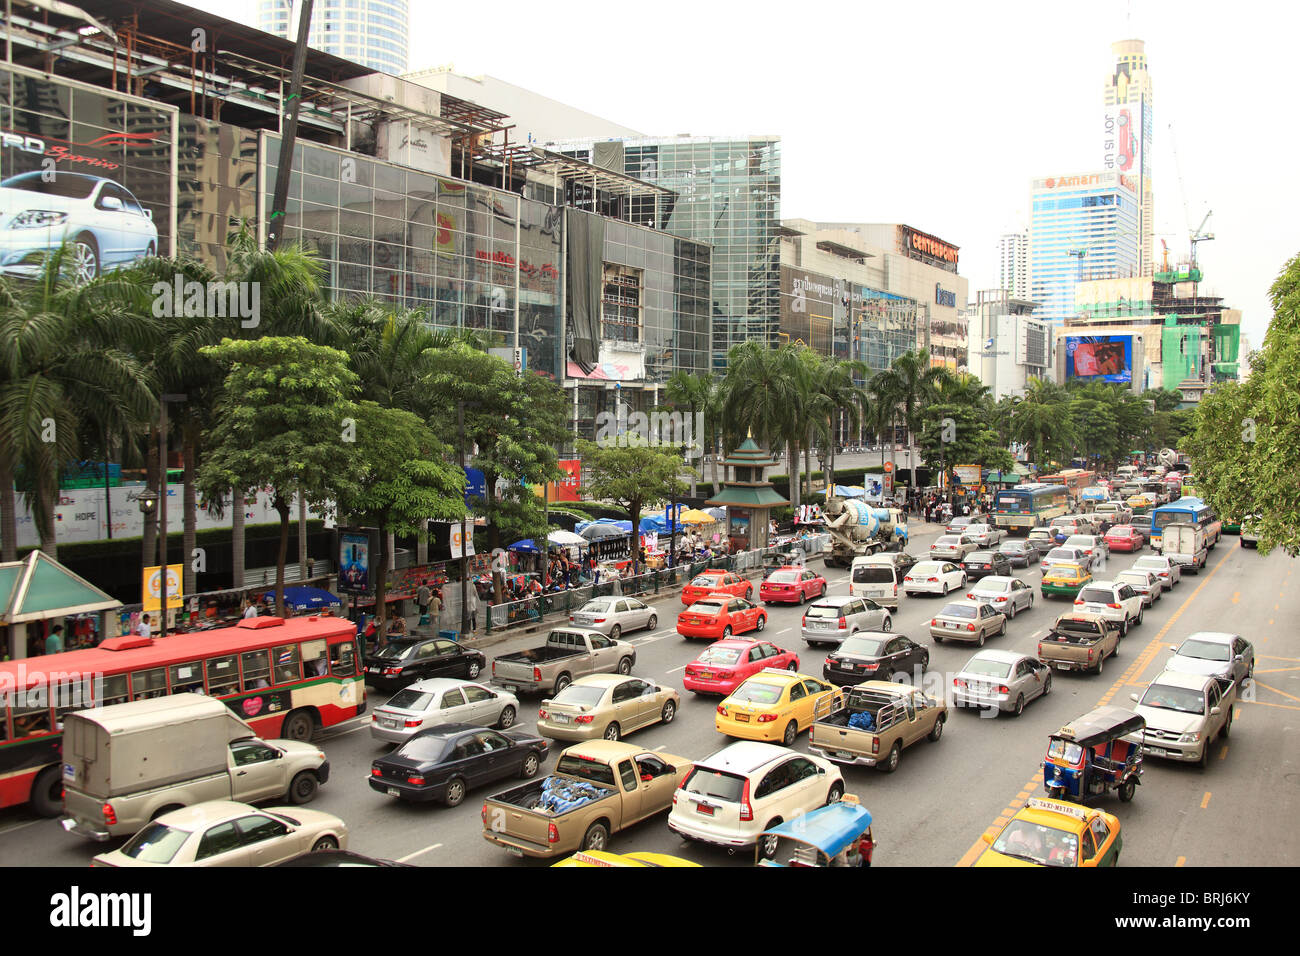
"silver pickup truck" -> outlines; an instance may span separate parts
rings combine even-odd
[[[561,627],[551,631],[545,644],[538,647],[498,657],[492,663],[493,682],[514,693],[535,692],[558,694],[576,678],[593,673],[630,673],[636,661],[636,649],[629,643],[613,639],[592,628]]]

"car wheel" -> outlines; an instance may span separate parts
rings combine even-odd
[[[145,257],[154,257],[156,254],[156,244],[151,240],[146,247]]]
[[[920,664],[921,670],[924,671],[929,668],[930,660],[928,653],[927,653],[922,656]]]
[[[732,635],[732,629],[729,624],[728,626],[724,627],[724,631],[722,633],[722,639],[729,639]]]
[[[978,634],[977,641],[977,646],[983,647],[985,642],[985,634],[983,628],[981,628]]]
[[[1007,620],[1005,616],[1003,616],[1000,629],[997,636],[1005,636],[1007,628]]]
[[[890,632],[892,628],[892,618],[886,614],[881,625],[881,630],[884,632]]]
[[[1143,621],[1144,609],[1140,609],[1135,621],[1135,625],[1141,625]]]
[[[1202,770],[1206,769],[1208,767],[1209,759],[1209,742],[1208,739],[1203,743],[1201,755],[1196,762],[1197,767]]]
[[[1131,802],[1135,794],[1137,783],[1135,777],[1130,776],[1120,786],[1118,792],[1119,799],[1123,802]]]
[[[826,800],[825,805],[829,805],[840,802],[843,795],[843,787],[841,783],[836,783],[831,786]]]
[[[572,681],[571,675],[566,674],[561,674],[555,681],[553,696],[561,693]]]
[[[299,741],[306,741],[311,738],[314,727],[314,722],[309,712],[305,710],[298,710],[293,712],[282,722],[281,735],[284,739]]]
[[[793,746],[797,737],[798,731],[797,722],[792,720],[786,726],[783,736],[783,744],[788,747]]]
[[[586,832],[583,839],[582,849],[600,851],[607,847],[609,835],[608,827],[604,823],[598,822],[591,825]]]
[[[292,780],[289,791],[290,801],[295,805],[304,805],[316,797],[321,782],[315,772],[308,770],[297,773]]]
[[[788,663],[786,670],[792,672],[796,672],[798,668],[798,661],[793,660]]]
[[[942,644],[944,640],[943,636],[933,635],[933,639],[936,644]]]
[[[885,763],[882,767],[883,772],[892,773],[897,769],[899,763],[901,751],[901,742],[896,740],[890,750]]]
[[[625,656],[620,661],[618,665],[618,672],[625,675],[631,672],[633,665],[632,658],[629,656]]]
[[[1050,693],[1052,682],[1052,676],[1050,672],[1045,676],[1042,694],[1042,696],[1046,696]]]
[[[1121,639],[1127,636],[1129,628],[1129,620],[1126,615],[1121,624],[1120,635]]]
[[[540,759],[536,752],[530,752],[524,759],[521,765],[520,772],[520,776],[525,779],[531,778],[537,774],[540,766]]]
[[[760,850],[761,854],[764,859],[772,859],[775,855],[777,850],[779,839],[776,835],[769,835],[762,838],[760,845]],[[771,830],[777,826],[782,822],[780,818],[775,818],[766,825],[765,830]]]
[[[927,736],[927,739],[932,742],[937,742],[941,737],[943,733],[943,726],[946,721],[942,717],[937,719],[932,729]]]
[[[83,285],[95,279],[100,274],[100,262],[98,245],[93,235],[89,233],[83,233],[76,238],[71,247],[71,259],[69,263],[74,285]]]
[[[471,660],[468,666],[467,673],[468,679],[472,680],[477,677],[481,670],[481,666],[477,660]]]
[[[807,599],[807,593],[801,589],[798,602],[801,606],[805,604]]]
[[[339,843],[337,839],[332,836],[323,836],[316,840],[311,849],[311,852],[317,852],[338,849]]]
[[[454,777],[446,784],[443,802],[449,807],[455,807],[462,803],[466,795],[467,790],[465,780],[459,777]]]
[[[1018,717],[1022,715],[1025,703],[1023,694],[1019,694],[1016,700],[1015,706],[1012,712],[1013,716]]]
[[[514,724],[516,716],[515,707],[507,705],[501,711],[497,722],[495,726],[499,729],[504,730],[509,728]]]
[[[605,729],[603,736],[605,740],[616,741],[620,739],[621,728],[617,722],[611,722]]]
[[[1225,722],[1219,732],[1219,737],[1223,739],[1229,738],[1231,730],[1232,720],[1232,715],[1230,708]]]
[[[764,630],[766,625],[766,614],[760,614],[757,619],[756,624],[756,630],[760,632]]]
[[[33,810],[41,817],[51,818],[59,816],[63,811],[63,784],[60,765],[56,764],[47,768],[38,775],[32,787],[30,801]]]
[[[652,631],[657,630],[657,615],[653,614],[649,617],[647,624],[647,630]]]
[[[614,624],[609,635],[612,640],[618,640],[621,635],[621,626],[618,624]]]
[[[676,712],[676,705],[672,700],[668,700],[664,704],[661,710],[661,722],[666,724],[670,723],[674,720]]]
[[[943,586],[942,595],[946,597],[949,592],[949,587],[945,581]]]
[[[1095,669],[1095,673],[1099,675],[1102,674],[1104,667],[1104,654],[1098,661]]]
[[[1017,607],[1014,601],[1010,604],[1010,610],[1009,617],[1013,620],[1017,613]]]

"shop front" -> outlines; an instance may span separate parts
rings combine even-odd
[[[105,638],[117,636],[116,617],[111,612],[121,607],[121,603],[60,564],[40,550],[34,550],[21,561],[0,564],[0,635],[6,660],[44,654],[49,637],[58,631],[64,650],[95,646]]]

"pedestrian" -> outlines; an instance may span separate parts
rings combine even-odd
[[[148,639],[151,635],[150,614],[144,613],[141,617],[138,626],[138,635]]]
[[[53,654],[62,652],[64,648],[63,631],[64,629],[62,624],[56,624],[45,641],[44,654]]]
[[[432,594],[428,580],[424,580],[417,592],[416,599],[420,615],[423,619],[428,613]]]
[[[244,619],[254,618],[258,616],[258,610],[256,604],[246,598],[244,600],[244,609],[242,615]]]
[[[858,850],[861,860],[860,866],[869,867],[872,865],[872,854],[876,844],[873,839],[870,825],[860,839],[858,845]]]
[[[431,622],[436,626],[440,621],[443,607],[443,603],[440,589],[432,589],[429,600],[428,607]]]
[[[468,614],[471,630],[476,633],[477,629],[477,613],[479,606],[479,596],[476,588],[470,588],[468,591]]]

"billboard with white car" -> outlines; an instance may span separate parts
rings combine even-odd
[[[173,248],[174,111],[144,101],[82,88],[15,68],[0,69],[0,99],[14,108],[0,113],[0,274],[29,279],[39,274],[46,256],[65,242],[68,247],[67,270],[81,283],[151,255],[171,255]]]

